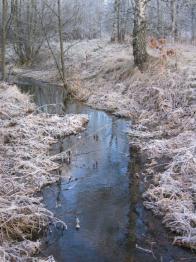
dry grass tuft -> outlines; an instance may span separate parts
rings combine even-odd
[[[144,205],[148,208],[152,210],[155,214],[163,216],[163,223],[171,230],[178,233],[174,240],[174,243],[180,245],[196,249],[196,216],[195,212],[196,180],[195,172],[196,168],[196,159],[195,155],[196,143],[196,136],[194,131],[186,131],[170,139],[154,140],[147,144],[142,148],[148,152],[150,159],[157,159],[165,156],[169,156],[171,160],[167,165],[163,173],[154,174],[154,184],[150,186],[150,187],[144,195],[145,200]]]

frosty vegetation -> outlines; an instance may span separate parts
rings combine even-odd
[[[173,243],[195,249],[196,247],[196,236],[195,225],[196,221],[195,210],[195,190],[196,178],[195,173],[196,165],[195,152],[196,148],[195,121],[195,80],[196,69],[195,60],[196,48],[185,47],[178,45],[177,49],[181,54],[182,57],[177,57],[177,69],[173,58],[167,60],[166,65],[162,66],[162,61],[158,59],[153,61],[150,68],[143,75],[132,65],[132,59],[129,45],[117,45],[113,46],[94,41],[88,44],[88,51],[91,44],[94,46],[89,53],[89,61],[82,67],[81,63],[77,79],[73,80],[72,91],[77,98],[85,101],[89,104],[100,109],[104,109],[118,116],[123,116],[131,118],[134,124],[134,129],[130,131],[130,143],[136,143],[143,152],[148,155],[149,162],[146,167],[146,178],[151,180],[151,185],[144,195],[144,204],[147,208],[152,210],[156,215],[163,217],[163,222],[168,228],[177,233]],[[156,53],[151,49],[147,50],[152,56],[156,57]],[[166,170],[161,173],[157,172],[159,165]],[[166,159],[164,165],[159,163],[161,159]]]
[[[0,22],[1,35],[0,44],[0,73],[3,81],[16,81],[22,76],[59,84],[64,87],[72,97],[94,107],[108,111],[120,117],[127,117],[133,122],[129,131],[130,143],[137,144],[142,153],[147,155],[146,169],[144,174],[149,186],[144,194],[144,205],[156,215],[162,217],[163,222],[175,235],[174,244],[196,250],[196,217],[195,210],[196,188],[196,131],[195,117],[196,75],[196,0],[96,0],[30,0],[13,1],[1,0],[0,5],[0,14],[2,18]],[[30,100],[29,96],[20,93],[16,86],[10,86],[1,81],[0,86],[0,180],[1,184],[0,195],[0,257],[6,261],[20,261],[21,256],[27,258],[37,252],[41,243],[32,241],[34,235],[38,234],[50,223],[60,222],[43,206],[40,198],[34,196],[44,185],[55,182],[58,178],[53,172],[60,166],[53,161],[63,156],[50,156],[48,152],[50,145],[56,142],[59,137],[79,132],[88,120],[86,116],[60,116],[41,113]]]
[[[38,252],[40,247],[40,241],[34,242],[33,239],[37,236],[50,224],[62,223],[62,227],[66,228],[65,224],[54,217],[52,213],[45,208],[41,202],[41,198],[34,195],[44,186],[56,181],[60,178],[53,171],[59,168],[59,164],[52,161],[49,152],[50,145],[56,142],[58,137],[62,137],[82,131],[88,120],[87,116],[83,115],[69,115],[61,117],[56,115],[49,115],[37,112],[35,105],[30,102],[30,97],[20,93],[16,86],[11,86],[1,83],[0,88],[0,159],[1,166],[0,169],[0,181],[1,185],[0,194],[0,257],[0,261],[24,261],[24,258],[30,257]]]

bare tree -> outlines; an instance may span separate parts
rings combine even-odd
[[[57,26],[59,45],[60,43],[60,59],[58,59],[58,57],[52,47],[50,42],[50,38],[48,34],[47,29],[44,24],[43,19],[43,17],[41,13],[40,14],[38,9],[37,11],[38,15],[41,22],[42,28],[46,42],[54,60],[56,68],[58,72],[60,78],[62,82],[64,87],[67,88],[67,83],[65,75],[65,68],[64,53],[65,55],[63,36],[63,30],[62,11],[61,0],[58,0],[57,3],[57,12],[55,9],[55,4],[52,8],[45,0],[43,2],[46,7],[50,10],[52,15],[56,18],[58,22],[57,21],[58,26]]]
[[[61,80],[66,87],[65,48],[65,42],[75,40],[99,38],[107,33],[111,37],[111,41],[118,42],[124,42],[126,35],[133,35],[133,51],[135,63],[141,70],[148,58],[146,47],[147,21],[148,23],[148,34],[152,36],[176,39],[195,42],[196,32],[196,4],[195,0],[109,0],[55,0],[0,0],[0,29],[1,33],[0,42],[0,65],[2,73],[2,79],[6,79],[6,42],[9,47],[13,47],[16,56],[12,56],[19,64],[28,65],[32,65],[41,50],[43,51],[42,46],[45,42],[55,58],[55,65]],[[147,5],[148,1],[151,4]]]
[[[21,0],[15,0],[10,3],[12,4],[13,20],[12,26],[13,42],[14,49],[20,63],[21,64],[28,64],[32,63],[38,54],[43,43],[44,38],[40,29],[40,24],[37,13],[38,5],[38,0],[31,0],[27,1]],[[43,5],[39,5],[39,9],[43,17]]]
[[[144,68],[145,63],[147,62],[148,56],[147,52],[146,35],[147,26],[146,21],[146,10],[147,0],[135,0],[135,5],[134,20],[133,39],[133,48],[134,62],[137,67],[141,70],[145,69]]]
[[[59,0],[57,1],[58,7],[58,31],[59,35],[60,49],[60,53],[61,69],[61,75],[64,87],[65,87],[66,89],[67,85],[65,78],[65,68],[64,53],[64,49],[62,33],[63,28],[62,25],[61,8],[61,0]]]
[[[193,0],[191,0],[190,4],[191,14],[191,38],[192,42],[194,42],[196,37],[196,2]]]
[[[113,42],[121,40],[119,39],[120,35],[120,0],[115,0],[114,5],[114,19],[112,33],[111,41]]]
[[[1,61],[2,77],[3,82],[6,78],[6,62],[5,58],[6,52],[6,27],[7,21],[6,23],[7,19],[7,0],[3,0],[2,3],[2,24],[1,41]]]
[[[112,31],[111,42],[123,42],[125,39],[126,30],[127,22],[128,16],[127,18],[128,10],[128,1],[126,0],[115,0],[113,6],[114,4],[113,18]]]
[[[172,31],[172,36],[174,41],[177,40],[177,1],[175,0],[171,0],[171,15],[172,27],[171,25]]]

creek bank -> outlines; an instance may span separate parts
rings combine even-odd
[[[74,97],[95,108],[106,110],[118,116],[127,117],[134,121],[133,129],[129,132],[131,137],[130,142],[133,142],[133,136],[137,145],[148,154],[150,163],[146,169],[146,176],[152,175],[153,179],[152,184],[145,195],[145,205],[149,208],[157,215],[163,216],[163,221],[170,230],[177,233],[174,241],[176,244],[195,249],[196,241],[195,227],[196,223],[194,202],[196,178],[195,173],[196,168],[195,151],[195,87],[194,76],[196,72],[195,58],[196,50],[194,46],[175,46],[176,50],[181,54],[178,58],[178,70],[174,69],[173,61],[168,61],[167,68],[160,68],[158,64],[153,66],[152,70],[143,74],[133,67],[133,59],[130,45],[109,44],[107,41],[93,40],[93,41],[84,41],[71,49],[67,66],[71,66],[72,73],[69,80]],[[157,160],[169,156],[166,170],[162,172],[155,171],[153,167],[158,165]],[[53,67],[51,61],[48,61],[51,69]]]
[[[42,198],[34,194],[40,191],[44,185],[53,183],[60,178],[53,171],[59,169],[60,165],[53,161],[54,157],[49,155],[50,146],[58,141],[58,138],[63,137],[83,131],[88,120],[87,115],[67,115],[61,116],[40,112],[31,100],[29,95],[22,94],[16,86],[11,86],[4,83],[0,83],[0,160],[1,164],[0,171],[0,181],[1,185],[0,194],[0,213],[1,217],[0,222],[1,233],[0,242],[0,255],[1,261],[20,261],[29,260],[40,248],[41,241],[33,241],[34,237],[38,235],[45,228],[52,223],[54,224],[61,223],[64,228],[66,224],[54,217],[52,213],[43,206]]]
[[[195,90],[196,58],[196,47],[191,47],[181,46],[181,57],[178,57],[178,69],[176,70],[173,65],[173,61],[168,61],[167,67],[161,68],[159,64],[153,66],[149,71],[142,74],[136,69],[127,70],[127,65],[131,66],[131,56],[126,60],[128,56],[123,53],[124,46],[120,52],[118,44],[115,49],[112,45],[113,53],[107,56],[104,51],[109,47],[104,48],[103,55],[99,54],[99,60],[93,61],[97,58],[97,54],[91,54],[87,69],[80,69],[80,80],[76,84],[72,86],[73,92],[78,99],[82,98],[90,105],[97,108],[107,110],[116,115],[128,117],[132,120],[134,124],[128,133],[130,134],[130,143],[137,144],[140,149],[148,155],[149,164],[147,162],[145,174],[147,178],[152,176],[152,182],[144,195],[144,203],[147,208],[153,211],[155,215],[161,216],[166,227],[175,233],[174,244],[190,248],[191,249],[196,249],[196,233],[195,229],[196,225],[195,203],[196,165],[196,137],[195,133],[196,129],[195,115],[196,113],[195,100],[196,94]],[[155,168],[159,165],[159,160],[168,156],[168,160],[165,164],[165,169],[162,173]],[[122,55],[120,60],[119,54]],[[91,78],[92,72],[94,77]]]
[[[153,218],[151,212],[144,209],[141,196],[146,185],[140,175],[143,171],[143,154],[140,161],[139,153],[132,147],[129,151],[129,146],[126,133],[128,120],[117,118],[102,111],[96,110],[76,102],[70,100],[65,106],[65,113],[81,113],[89,115],[89,123],[87,128],[81,135],[67,138],[55,146],[56,153],[68,148],[72,148],[72,155],[70,164],[62,166],[61,170],[61,174],[67,173],[71,180],[61,180],[61,183],[45,188],[43,191],[44,200],[48,209],[54,212],[55,216],[67,223],[69,229],[63,232],[54,230],[48,234],[46,246],[43,250],[44,254],[48,255],[52,254],[57,261],[101,261],[126,261],[131,258],[137,261],[154,261],[153,253],[158,260],[169,261],[173,259],[178,261],[183,257],[191,260],[193,256],[184,250],[177,247],[171,246],[171,241],[168,237],[168,234],[157,220]],[[81,227],[78,233],[75,228],[75,217],[79,217]],[[150,250],[149,254],[139,249],[141,248]]]
[[[89,117],[89,123],[86,130],[82,134],[62,139],[53,147],[51,154],[57,156],[68,149],[72,151],[70,164],[63,164],[58,172],[63,177],[58,183],[43,189],[44,198],[44,202],[49,210],[57,217],[68,225],[68,230],[64,231],[55,229],[50,227],[46,248],[42,251],[46,256],[53,255],[57,261],[73,261],[84,258],[84,260],[95,261],[108,257],[109,262],[111,258],[111,250],[114,250],[112,261],[123,261],[131,257],[137,260],[146,262],[147,256],[149,261],[154,261],[154,256],[163,261],[177,260],[178,262],[182,257],[192,261],[193,255],[180,248],[172,246],[168,234],[157,220],[151,216],[151,212],[146,212],[143,206],[141,195],[148,186],[141,163],[138,152],[132,147],[129,153],[129,144],[125,132],[128,127],[128,120],[120,119],[101,111],[93,109],[76,102],[64,99],[63,92],[51,87],[34,86],[30,86],[20,87],[24,92],[28,92],[32,94],[36,103],[40,108],[49,110],[47,104],[63,104],[65,101],[63,113],[58,106],[50,108],[58,114],[72,113],[81,114],[87,114]],[[79,217],[81,224],[81,229],[77,233],[75,229],[75,216]],[[160,168],[156,170],[163,172]]]

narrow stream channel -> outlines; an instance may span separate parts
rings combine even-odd
[[[59,218],[66,222],[68,229],[63,231],[58,228],[51,228],[46,238],[44,247],[41,255],[47,256],[53,255],[57,262],[116,262],[133,261],[140,262],[160,261],[164,262],[175,261],[195,261],[193,254],[186,250],[171,245],[171,236],[162,226],[158,219],[152,217],[151,213],[143,208],[141,196],[143,188],[142,182],[138,181],[137,172],[139,172],[142,160],[135,150],[130,148],[126,132],[129,123],[124,119],[120,119],[101,111],[96,110],[73,101],[65,101],[66,95],[60,88],[35,86],[31,82],[28,87],[24,85],[21,89],[34,95],[35,101],[42,109],[46,109],[46,104],[63,104],[65,108],[51,106],[51,112],[61,113],[84,113],[89,115],[89,124],[84,132],[78,135],[69,137],[60,141],[51,149],[51,155],[71,148],[72,155],[70,165],[63,164],[59,172],[61,179],[57,184],[44,188],[42,193],[45,205]],[[76,216],[80,221],[80,229],[76,231]]]

